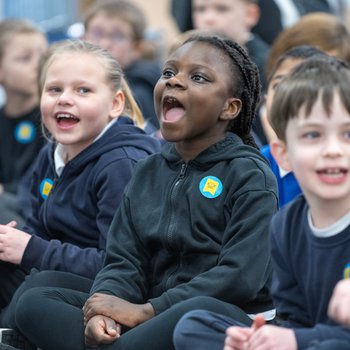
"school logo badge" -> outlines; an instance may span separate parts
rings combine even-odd
[[[51,179],[47,178],[46,178],[41,182],[40,187],[40,193],[43,199],[46,199],[48,196],[51,190],[53,185],[53,181]]]
[[[343,274],[343,278],[345,279],[349,279],[350,277],[350,263],[347,263],[344,270]]]
[[[36,133],[35,127],[33,123],[29,121],[22,121],[16,126],[15,131],[15,138],[19,143],[23,144],[27,144],[31,142],[35,139]]]
[[[201,193],[204,197],[212,199],[217,197],[222,193],[223,187],[222,182],[217,177],[213,176],[206,176],[200,181],[199,188]]]

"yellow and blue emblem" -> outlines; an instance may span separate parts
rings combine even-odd
[[[350,277],[350,263],[347,263],[344,270],[343,274],[343,278],[345,279],[349,279]]]
[[[223,186],[221,180],[214,176],[206,176],[200,181],[199,188],[201,193],[204,197],[212,199],[217,197],[221,194],[223,190]]]
[[[46,178],[41,182],[40,187],[40,193],[43,199],[46,199],[48,196],[51,190],[53,185],[53,181],[51,179],[47,178]]]
[[[19,143],[23,144],[27,144],[31,142],[35,139],[36,133],[35,124],[29,121],[22,121],[16,126],[15,131],[15,138]]]

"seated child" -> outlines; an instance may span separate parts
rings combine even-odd
[[[321,349],[326,341],[338,344],[331,349],[350,349],[350,330],[335,323],[327,314],[328,305],[335,285],[343,276],[344,268],[349,264],[350,238],[350,105],[348,98],[350,91],[350,68],[343,62],[327,56],[315,56],[302,63],[281,81],[275,94],[270,117],[271,123],[278,137],[271,145],[278,163],[287,170],[293,170],[302,190],[303,195],[284,207],[273,217],[270,227],[271,250],[273,265],[272,294],[277,314],[277,325],[267,324],[259,314],[254,321],[246,322],[203,311],[193,311],[182,318],[175,329],[174,340],[176,349],[209,349],[207,339],[211,339],[210,349],[240,350],[267,349],[285,350],[308,349]]]

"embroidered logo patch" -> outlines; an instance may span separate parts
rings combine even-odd
[[[48,196],[51,190],[53,185],[53,181],[51,179],[47,178],[43,180],[42,181],[40,185],[40,192],[43,199],[46,199]]]
[[[15,138],[19,143],[23,144],[27,144],[33,141],[36,135],[36,132],[35,127],[33,123],[28,121],[23,121],[16,126],[15,131]]]
[[[215,198],[219,196],[222,193],[223,187],[222,183],[217,177],[213,176],[207,176],[200,181],[199,187],[201,194],[207,198]]]
[[[345,279],[349,279],[350,277],[350,263],[348,263],[345,267],[343,275],[344,280]]]

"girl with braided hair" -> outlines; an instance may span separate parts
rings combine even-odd
[[[16,326],[31,342],[42,349],[77,350],[92,347],[100,349],[134,349],[167,350],[174,349],[172,337],[175,324],[187,311],[200,308],[227,314],[232,317],[246,319],[248,314],[263,313],[272,310],[269,288],[271,270],[268,243],[268,224],[278,207],[276,182],[268,164],[254,144],[249,132],[259,97],[259,80],[256,66],[238,44],[212,35],[203,35],[190,38],[168,57],[154,92],[154,102],[162,133],[167,142],[163,147],[161,154],[153,155],[140,162],[124,193],[124,198],[109,230],[106,259],[103,269],[98,273],[89,293],[83,293],[72,290],[46,287],[37,287],[27,290],[18,300],[16,311]]]

